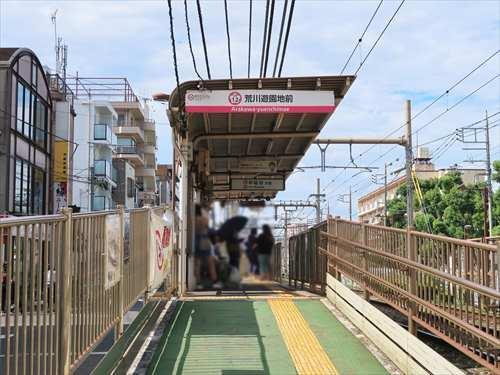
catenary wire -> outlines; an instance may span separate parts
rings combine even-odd
[[[398,7],[378,37],[375,41],[370,49],[367,54],[361,62],[358,68],[353,75],[357,76],[360,70],[365,63],[372,52],[384,34],[387,29],[394,19],[399,11],[406,0],[402,0]]]
[[[374,12],[371,17],[362,34],[359,38],[347,60],[344,65],[339,75],[342,75],[347,67],[355,52],[358,48],[363,39],[364,36],[370,26],[384,0],[380,0]]]
[[[288,5],[288,0],[285,0],[283,7],[283,10],[281,23],[278,42],[278,45],[276,49],[275,61],[273,71],[273,77],[277,76],[276,75],[276,71],[278,63],[279,54],[281,47],[283,33],[286,15],[286,13]]]
[[[192,43],[190,29],[189,21],[188,12],[187,0],[184,0],[185,20],[187,31],[188,40],[189,48],[193,64],[194,70],[199,79],[203,81],[203,79],[200,74],[197,68],[196,60],[194,54],[192,46]]]
[[[267,37],[266,48],[264,64],[263,77],[266,77],[267,71],[268,61],[271,42],[272,31],[274,16],[275,0],[271,0],[271,6],[269,20],[269,25]]]
[[[252,27],[252,14],[253,8],[252,10],[253,4],[253,0],[249,0],[249,27],[248,46],[248,62],[247,77],[250,78],[251,64],[251,57]]]
[[[229,67],[230,75],[231,80],[233,77],[232,65],[231,48],[231,44],[229,26],[228,13],[227,0],[224,0],[225,21],[226,29],[227,40],[228,52]]]
[[[283,46],[281,60],[280,65],[278,73],[278,77],[281,77],[282,70],[285,58],[288,42],[293,16],[294,8],[295,4],[295,0],[292,0],[288,17],[287,27]]]
[[[209,64],[207,48],[205,35],[203,23],[203,19],[201,7],[200,0],[196,0],[197,5],[197,9],[199,22],[202,39],[202,41],[204,52],[207,74],[208,78],[211,79],[210,67]],[[170,3],[171,0],[169,0]]]

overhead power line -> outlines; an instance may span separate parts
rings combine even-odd
[[[250,0],[249,5],[249,28],[248,47],[248,62],[247,77],[250,78],[251,62],[251,51],[252,31],[252,6],[253,2],[254,1]]]
[[[201,7],[200,0],[196,0],[197,4],[197,9],[200,27],[201,33],[204,52],[206,66],[207,74],[208,78],[211,79],[211,76],[209,63],[207,49],[206,41],[203,23],[203,19]],[[170,3],[171,0],[169,0]]]
[[[229,28],[228,13],[227,0],[224,0],[225,20],[226,26],[227,42],[228,48],[229,68],[230,72],[230,76],[231,80],[233,78],[232,67],[231,48],[230,35]]]
[[[284,43],[282,53],[280,65],[278,73],[278,77],[281,77],[282,70],[284,62],[286,51],[287,48],[289,35],[292,21],[295,2],[295,0],[292,0],[290,9],[288,17],[287,28],[286,30]]]
[[[199,79],[203,81],[203,79],[198,71],[196,61],[193,50],[192,45],[190,29],[188,13],[187,0],[184,0],[185,20],[187,31],[188,41],[190,52],[192,59],[194,70]]]
[[[264,30],[262,44],[261,60],[259,77],[261,77],[262,79],[264,61],[265,53],[266,40],[268,24],[269,8],[270,0],[266,0],[265,21],[264,26]]]
[[[267,71],[267,67],[268,63],[269,53],[271,42],[272,31],[274,16],[275,0],[271,0],[271,6],[269,20],[269,26],[266,45],[265,56],[264,64],[263,77],[266,77]]]
[[[275,61],[273,71],[273,77],[275,77],[278,63],[279,54],[281,47],[283,33],[286,15],[286,13],[288,5],[288,0],[285,0],[283,7],[283,10],[281,23],[279,35],[278,45],[276,49]]]
[[[180,97],[180,83],[178,69],[176,50],[175,39],[174,33],[173,22],[172,7],[171,0],[168,0],[169,14],[170,32],[173,57],[174,68],[176,80],[177,90],[179,97],[179,103],[181,102]]]
[[[380,0],[374,12],[371,17],[362,34],[359,38],[347,60],[342,69],[339,75],[342,75],[347,67],[355,52],[358,48],[360,45],[362,41],[364,36],[372,22],[376,15],[379,9],[383,2],[383,0]]]
[[[384,28],[375,41],[365,57],[361,62],[358,68],[354,74],[354,75],[358,75],[358,73],[380,40],[389,26],[392,22],[396,16],[402,6],[405,2],[405,0],[402,0],[401,2],[392,16],[389,20]]]
[[[462,77],[440,95],[437,97],[428,105],[411,117],[412,121],[424,113],[428,110],[441,99],[448,94],[463,82],[475,72],[482,67],[495,56],[500,53],[499,49],[480,63],[464,76]],[[389,132],[383,139],[388,138],[393,135],[406,126],[406,122],[397,128]],[[374,144],[366,149],[366,150],[359,154],[357,158],[363,157],[365,155],[370,151],[375,148],[378,144]]]

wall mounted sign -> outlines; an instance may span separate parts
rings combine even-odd
[[[215,91],[187,90],[185,98],[185,104],[186,112],[191,113],[332,113],[335,109],[335,99],[333,91],[303,90],[213,90]]]
[[[243,190],[258,191],[256,190],[276,191],[285,190],[285,184],[284,179],[263,179],[241,178],[232,178],[231,181],[231,190]]]

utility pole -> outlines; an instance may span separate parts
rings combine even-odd
[[[314,197],[316,200],[316,206],[315,204],[316,210],[316,224],[319,224],[321,220],[321,198],[323,198],[327,195],[321,194],[320,189],[320,178],[317,178],[316,194],[312,194],[308,197]]]
[[[317,205],[316,210],[316,221],[318,224],[321,220],[321,211],[320,188],[320,178],[317,178],[316,201]]]
[[[384,216],[383,220],[384,226],[387,226],[387,214],[388,210],[387,205],[387,170],[388,164],[389,163],[385,162],[384,167]]]
[[[487,179],[487,185],[484,193],[486,202],[486,195],[487,197],[487,209],[484,216],[488,218],[488,225],[485,224],[484,237],[487,237],[491,235],[493,225],[492,210],[492,199],[493,195],[492,182],[491,155],[490,145],[489,122],[488,112],[486,110],[485,127],[466,127],[457,129],[458,140],[465,144],[476,144],[474,145],[484,144],[484,147],[464,147],[463,150],[478,151],[484,151],[486,157],[482,160],[472,158],[463,162],[473,163],[478,162],[485,163],[485,168]],[[481,134],[484,130],[485,135],[483,139]]]
[[[412,138],[411,115],[411,101],[406,99],[406,141],[405,145],[406,153],[406,171],[407,193],[407,225],[410,230],[413,228],[413,216],[414,212],[413,205],[413,192],[412,169],[413,158],[412,151]]]
[[[488,234],[485,233],[485,237],[491,236],[492,232],[493,223],[492,214],[492,199],[493,195],[492,184],[492,173],[491,164],[490,145],[489,128],[488,113],[486,110],[486,124],[485,129],[486,135],[485,133],[486,143],[486,166],[487,178],[488,200],[488,219],[489,223],[488,228]]]
[[[352,220],[352,212],[353,214],[352,207],[352,188],[350,184],[349,189],[349,193],[345,194],[339,194],[337,199],[338,201],[349,205],[349,218],[351,222]]]

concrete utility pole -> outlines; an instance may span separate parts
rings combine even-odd
[[[485,130],[486,144],[486,167],[487,177],[488,199],[488,219],[489,223],[488,230],[488,236],[492,235],[493,222],[492,213],[492,199],[493,195],[492,182],[491,156],[490,151],[489,123],[488,118],[488,113],[486,110],[486,126]]]
[[[413,191],[412,168],[413,161],[412,148],[412,138],[411,115],[411,101],[407,99],[405,109],[406,107],[406,136],[405,140],[406,158],[406,170],[407,192],[407,224],[408,228],[412,229],[414,224],[413,221],[414,210],[413,207]]]
[[[321,198],[325,197],[326,196],[325,194],[321,194],[320,189],[320,178],[317,178],[316,194],[312,194],[308,197],[314,197],[316,200],[316,206],[315,204],[316,210],[316,224],[319,224],[321,220]]]
[[[387,161],[384,165],[384,218],[383,220],[384,226],[387,226],[387,214],[388,210],[387,205],[387,170],[388,164]]]

